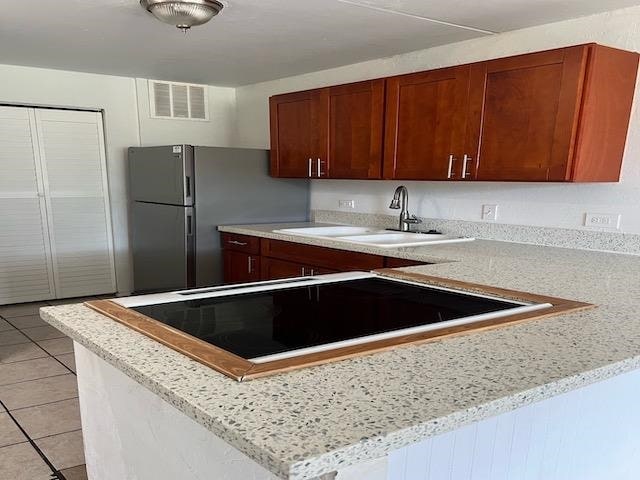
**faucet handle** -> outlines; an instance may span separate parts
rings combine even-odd
[[[408,224],[419,224],[423,223],[421,219],[420,219],[414,215],[410,215],[406,220],[403,221]]]

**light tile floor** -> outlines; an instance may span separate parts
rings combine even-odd
[[[38,309],[49,304],[80,303],[86,298],[4,306],[0,306],[0,479],[23,480],[87,480],[83,450],[73,347],[73,341],[39,318]]]

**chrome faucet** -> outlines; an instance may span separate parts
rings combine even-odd
[[[401,185],[396,188],[393,198],[389,207],[391,209],[401,209],[399,220],[398,230],[405,232],[410,231],[410,225],[423,223],[422,221],[414,215],[410,215],[408,209],[408,191],[406,187]]]

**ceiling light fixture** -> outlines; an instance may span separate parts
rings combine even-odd
[[[212,0],[140,0],[140,5],[157,19],[165,23],[175,26],[186,33],[191,27],[201,25],[209,21],[223,9],[224,5],[218,1]]]

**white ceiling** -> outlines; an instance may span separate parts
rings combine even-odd
[[[223,0],[226,6],[222,13],[208,24],[193,29],[187,35],[154,19],[139,6],[137,0],[3,0],[0,19],[0,63],[222,85],[243,85],[392,55],[472,38],[639,4],[640,0],[355,0]]]

